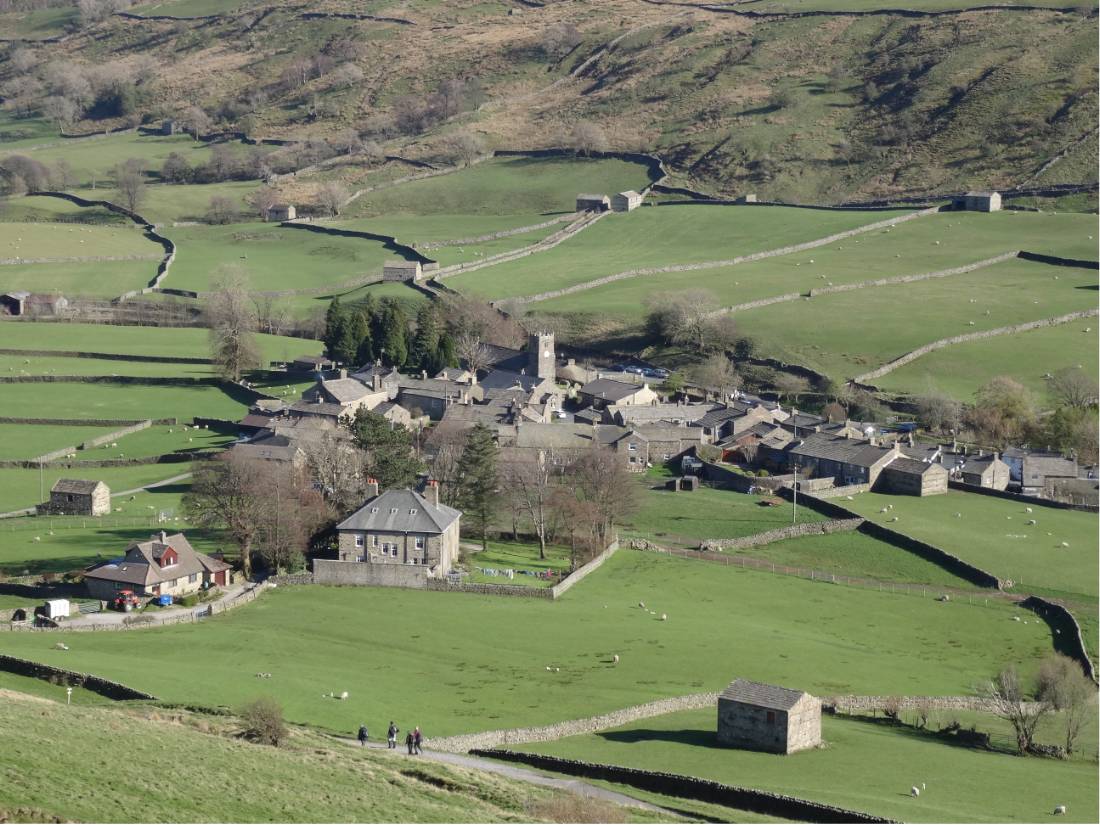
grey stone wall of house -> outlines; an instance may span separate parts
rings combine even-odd
[[[380,586],[425,589],[429,571],[427,566],[395,564],[376,564],[329,560],[315,559],[313,563],[313,581],[318,584],[329,585],[362,586]]]

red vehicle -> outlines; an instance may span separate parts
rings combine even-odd
[[[130,590],[124,590],[119,592],[116,596],[109,604],[112,609],[129,612],[141,606],[141,600]]]

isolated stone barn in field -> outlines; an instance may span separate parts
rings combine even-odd
[[[60,479],[51,488],[50,499],[36,508],[39,514],[56,514],[94,516],[109,514],[111,510],[109,487],[101,481],[74,479]]]
[[[287,204],[276,204],[268,209],[268,219],[271,221],[281,222],[296,219],[296,209],[293,205]]]
[[[615,194],[611,199],[611,209],[616,212],[628,212],[634,210],[642,204],[643,196],[639,193],[633,190],[629,190]]]
[[[601,212],[608,211],[611,207],[611,200],[607,195],[599,194],[587,194],[583,193],[576,196],[576,212],[589,211]]]
[[[717,736],[720,744],[747,749],[786,754],[818,746],[821,742],[821,701],[805,692],[737,678],[718,698]]]
[[[1001,210],[1001,195],[994,191],[972,191],[965,194],[962,199],[956,201],[956,207],[969,211],[992,212]]]
[[[383,267],[383,282],[406,282],[413,281],[420,277],[422,270],[420,261],[413,261],[394,259],[386,262]]]

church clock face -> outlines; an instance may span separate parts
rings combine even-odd
[[[544,357],[548,357],[547,358],[551,357],[551,355],[550,351],[544,351]]]

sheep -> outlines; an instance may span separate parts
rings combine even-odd
[[[962,516],[963,515],[959,512],[956,512],[954,515],[955,518],[961,518]]]
[[[54,645],[54,649],[60,650],[67,651],[69,650],[69,646],[63,642],[59,642]]]
[[[339,697],[342,700],[347,700],[349,695],[347,691],[342,691]]]
[[[921,784],[921,789],[924,790],[926,789],[926,785],[923,781]]]
[[[920,789],[915,786],[914,785],[911,789],[911,795],[914,797],[919,797],[920,795]]]
[[[660,619],[662,621],[667,621],[667,618],[668,620],[667,614],[663,613],[662,612]]]
[[[1062,542],[1061,543],[1061,547],[1066,548],[1070,547],[1069,546],[1069,543],[1064,541]]]
[[[1033,508],[1031,507],[1025,507],[1025,512],[1030,513],[1034,512],[1033,511]]]
[[[638,605],[640,609],[646,609],[645,603],[640,601]]]
[[[887,513],[888,511],[886,507],[882,507],[879,512],[883,514]]]
[[[39,536],[35,536],[34,539],[35,542],[39,542],[41,541],[41,537]]]
[[[1059,805],[1054,808],[1053,815],[1066,815],[1066,805]]]
[[[1034,519],[1030,519],[1025,522],[1029,525],[1036,525],[1037,523],[1038,522]]]
[[[614,654],[612,658],[612,663],[614,664],[618,664],[620,660],[620,658],[618,654]]]

